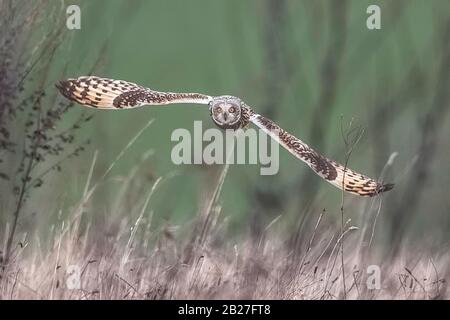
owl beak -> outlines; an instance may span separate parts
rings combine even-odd
[[[225,121],[227,121],[228,115],[228,113],[224,112],[223,116]]]

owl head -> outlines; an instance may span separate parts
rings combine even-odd
[[[211,116],[216,125],[223,129],[236,129],[240,127],[241,113],[241,106],[242,102],[239,98],[232,96],[221,96],[217,97],[214,97],[210,104],[210,108]]]

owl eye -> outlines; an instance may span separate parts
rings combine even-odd
[[[235,113],[236,110],[235,107],[231,106],[233,107],[231,107],[228,109],[229,113]]]
[[[222,112],[222,108],[221,107],[217,107],[214,109],[215,113],[221,113]]]

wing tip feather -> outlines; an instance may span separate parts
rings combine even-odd
[[[389,191],[393,189],[395,185],[394,183],[390,183],[386,184],[381,184],[377,189],[374,195]]]
[[[73,99],[70,93],[70,89],[69,91],[70,85],[70,79],[68,80],[61,80],[56,82],[55,85],[55,86],[61,94],[67,98],[72,99]]]

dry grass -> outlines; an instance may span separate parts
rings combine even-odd
[[[189,242],[173,239],[167,229],[154,235],[143,232],[142,237],[130,237],[130,241],[123,241],[130,233],[130,221],[115,235],[98,235],[88,231],[78,235],[75,231],[54,230],[55,236],[49,249],[41,250],[35,244],[33,250],[17,249],[15,258],[3,273],[0,288],[0,299],[244,299],[338,299],[343,297],[343,285],[339,263],[333,263],[339,250],[333,249],[338,232],[316,240],[313,249],[304,255],[297,255],[274,235],[260,242],[247,238],[234,245],[225,243],[218,245],[214,231],[203,246],[196,248],[188,262],[185,255]],[[359,253],[345,255],[347,299],[425,299],[448,298],[449,294],[444,277],[444,271],[448,269],[449,259],[443,256],[412,258],[406,251],[403,256],[381,263],[381,290],[368,290],[366,285],[367,277],[366,268],[370,259],[364,260]],[[69,289],[70,284],[74,265],[80,269],[81,288]],[[358,252],[352,248],[355,237],[348,237],[346,244],[346,252]],[[145,235],[155,239],[154,244],[142,239]],[[142,232],[147,225],[141,225]]]
[[[156,227],[152,225],[152,212],[147,213],[153,194],[164,179],[155,180],[152,188],[135,201],[135,205],[127,209],[119,205],[105,226],[93,225],[88,217],[92,199],[100,183],[108,183],[109,168],[104,177],[92,185],[90,181],[95,165],[94,157],[83,198],[57,226],[50,226],[47,231],[50,241],[46,246],[36,237],[24,235],[14,251],[10,262],[3,270],[0,286],[0,299],[243,299],[397,299],[435,299],[450,298],[445,279],[448,274],[449,256],[444,254],[431,254],[425,249],[405,250],[394,258],[382,258],[374,247],[365,245],[364,233],[371,234],[370,224],[357,228],[348,222],[344,226],[345,251],[343,262],[346,273],[342,272],[340,243],[342,239],[340,225],[326,224],[330,217],[323,213],[316,215],[299,230],[299,234],[286,236],[282,217],[269,224],[258,238],[245,235],[232,238],[227,231],[227,218],[221,215],[221,208],[217,200],[226,175],[227,167],[218,175],[215,187],[206,201],[204,208],[192,222],[176,228],[167,224]],[[381,289],[367,289],[367,266],[376,263],[380,268]],[[127,177],[121,179],[122,186],[116,198],[118,204],[126,203],[130,181],[138,181],[136,169]],[[79,272],[80,285],[77,289],[70,287]],[[141,181],[144,189],[148,181]],[[346,277],[344,293],[343,273]]]

